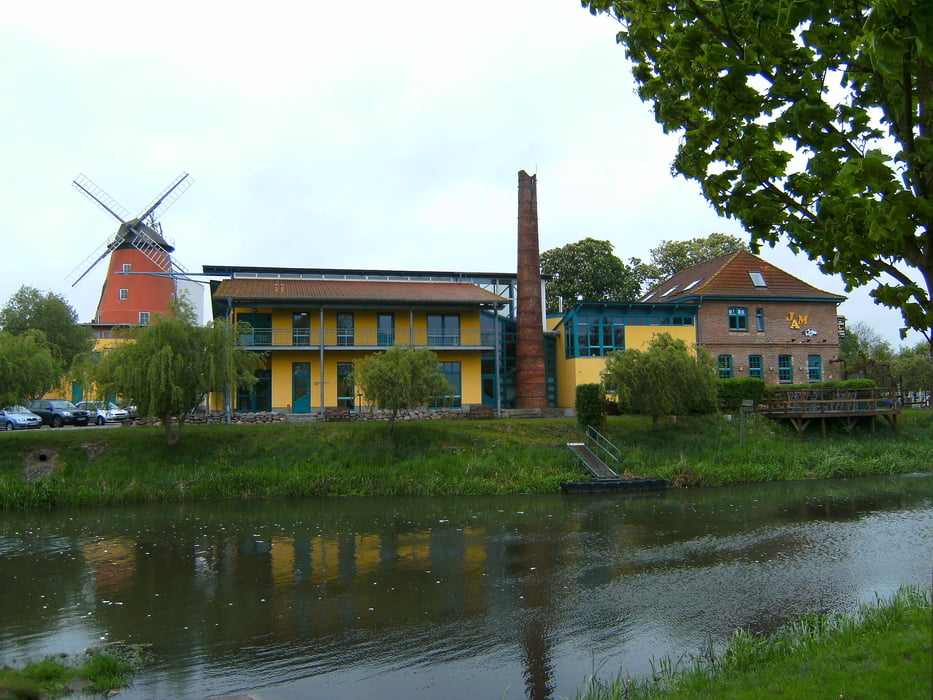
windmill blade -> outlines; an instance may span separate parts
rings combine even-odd
[[[147,220],[153,224],[193,183],[193,179],[186,173],[182,173],[157,197],[153,200],[147,208],[137,217],[140,221]]]
[[[115,218],[122,223],[129,219],[129,213],[123,207],[92,181],[83,174],[80,174],[72,183],[74,187],[89,199],[97,203],[111,214]]]
[[[112,252],[113,247],[109,240],[103,243],[99,246],[81,263],[70,273],[66,277],[66,281],[70,282],[72,287],[76,286],[82,279],[108,255]]]

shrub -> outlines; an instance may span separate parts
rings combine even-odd
[[[575,406],[578,424],[584,429],[590,426],[601,428],[604,422],[605,410],[605,392],[601,384],[595,383],[587,383],[576,386]]]

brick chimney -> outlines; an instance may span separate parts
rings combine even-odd
[[[516,408],[546,408],[547,404],[544,353],[544,339],[537,210],[536,175],[529,175],[523,170],[518,173],[518,189],[517,324],[517,371]]]

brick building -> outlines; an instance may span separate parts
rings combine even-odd
[[[699,308],[696,319],[696,342],[707,350],[717,362],[720,378],[757,377],[769,384],[792,384],[842,379],[842,368],[839,362],[839,341],[845,321],[837,314],[837,305],[846,298],[816,288],[746,251],[739,251],[685,269],[658,286],[638,301],[647,304],[696,304]]]

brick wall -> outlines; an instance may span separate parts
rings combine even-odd
[[[767,384],[779,384],[778,355],[786,355],[792,358],[792,383],[806,383],[808,379],[808,355],[820,356],[822,380],[841,379],[841,364],[833,361],[839,357],[839,339],[837,329],[837,311],[835,303],[796,301],[772,301],[763,300],[731,301],[703,300],[697,321],[697,335],[699,344],[707,349],[714,360],[720,355],[732,355],[733,377],[749,377],[748,355],[762,356],[763,378]],[[729,307],[744,307],[747,311],[747,331],[729,330]],[[763,330],[758,330],[757,309],[763,311]]]

